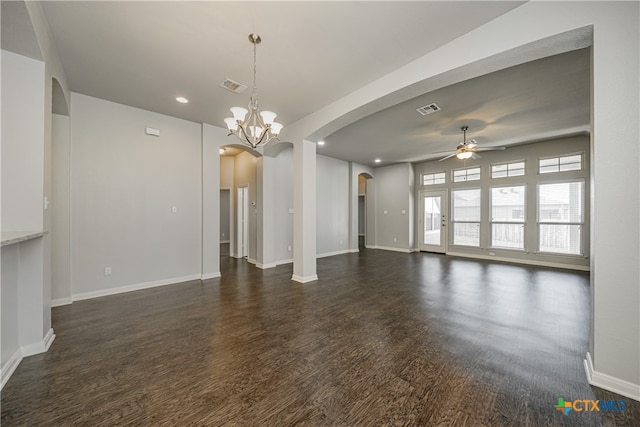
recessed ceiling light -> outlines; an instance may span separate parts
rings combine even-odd
[[[318,145],[323,146],[321,145],[325,145],[325,142],[321,140],[322,141],[318,141],[317,144]]]
[[[177,100],[180,104],[181,103],[185,104],[189,102],[188,99],[187,99],[183,97],[176,97],[176,102]]]
[[[381,159],[377,158],[373,161],[376,163],[380,163],[381,161]]]

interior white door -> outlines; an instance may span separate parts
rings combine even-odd
[[[438,190],[436,191],[424,191],[420,192],[420,207],[419,228],[421,231],[420,235],[419,250],[424,251],[442,253],[446,253],[447,237],[446,227],[448,202],[447,201],[447,190]]]

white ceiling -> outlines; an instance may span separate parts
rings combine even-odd
[[[258,46],[258,88],[262,108],[276,111],[284,127],[524,3],[499,1],[439,2],[431,1],[279,2],[120,2],[46,1],[42,5],[72,91],[189,120],[223,126],[230,106],[247,104],[251,88],[238,96],[217,86],[227,78],[252,86],[252,47],[246,36],[255,31],[264,41]],[[589,120],[589,55],[584,50],[545,59],[446,87],[387,109],[326,135],[326,145],[317,149],[322,154],[372,165],[373,157],[383,158],[383,164],[432,158],[431,152],[453,148],[461,140],[460,125],[470,125],[469,136],[486,145],[517,143],[588,128]],[[3,1],[3,48],[16,51],[20,48],[19,25],[4,25],[6,12]],[[434,101],[444,110],[423,118],[415,108]],[[185,105],[176,103],[175,96],[185,96],[191,101]],[[16,12],[9,20],[25,19]],[[8,48],[4,37],[14,41]]]

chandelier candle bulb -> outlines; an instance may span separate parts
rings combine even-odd
[[[264,111],[260,113],[260,115],[265,125],[272,125],[274,122],[277,115],[273,112],[269,111]]]

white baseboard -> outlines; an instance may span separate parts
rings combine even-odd
[[[391,251],[405,253],[412,253],[413,251],[412,249],[398,248],[381,246],[372,247],[372,248],[375,249],[377,249]]]
[[[314,275],[302,277],[294,274],[292,277],[292,280],[303,284],[314,281],[318,281],[318,276],[314,274]]]
[[[469,258],[513,263],[546,267],[569,269],[581,271],[590,271],[590,266],[583,266],[560,263],[548,262],[544,261],[519,259],[496,256],[491,256],[451,252],[447,252],[446,255]]]
[[[51,307],[57,307],[72,304],[73,300],[71,297],[67,297],[63,298],[51,299]]]
[[[351,249],[347,252],[352,253],[359,253],[359,249],[355,248],[357,249]]]
[[[30,356],[46,352],[50,347],[55,338],[54,330],[51,327],[41,342],[38,342],[25,346],[19,348],[2,368],[0,374],[0,391],[10,378],[24,357]]]
[[[257,261],[255,259],[249,258],[247,256],[247,262],[251,263],[249,264],[255,264],[253,265],[257,264]]]
[[[23,356],[20,349],[17,349],[13,355],[2,368],[0,374],[0,391],[4,387],[22,360]]]
[[[598,372],[594,370],[593,363],[589,352],[587,352],[584,364],[586,374],[589,384],[597,387],[602,388],[635,400],[640,402],[640,385],[635,384]]]
[[[261,269],[265,269],[274,268],[278,265],[274,262],[275,263],[265,263],[267,264],[260,263],[256,263],[256,267]]]
[[[317,253],[316,258],[321,258],[344,254],[352,252],[348,249],[343,249],[345,250],[341,250],[329,252],[318,254]]]
[[[200,278],[202,280],[206,280],[215,278],[219,278],[221,277],[221,273],[219,272],[216,272],[212,273],[202,274]]]
[[[76,294],[72,296],[73,301],[76,301],[101,297],[140,290],[156,287],[175,284],[195,280],[201,280],[201,274],[192,275],[141,283],[106,289],[95,291]]]
[[[20,350],[23,357],[26,357],[46,352],[48,350],[55,338],[55,336],[52,327],[43,338],[42,341],[31,344],[25,346],[21,346]]]
[[[223,244],[229,244],[230,242],[230,240],[221,240],[220,243]]]
[[[277,261],[275,262],[276,266],[287,264],[293,263],[293,258],[289,258],[291,259],[286,259]]]

